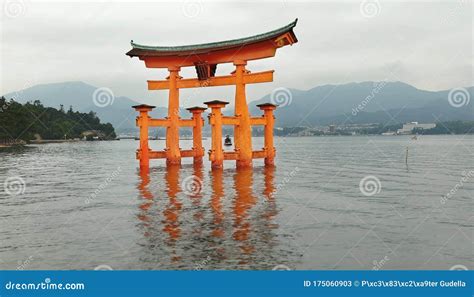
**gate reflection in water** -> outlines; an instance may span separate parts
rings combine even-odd
[[[289,251],[276,251],[278,226],[273,221],[278,212],[277,203],[273,197],[275,190],[274,180],[275,168],[271,167],[210,170],[198,164],[162,167],[153,168],[148,171],[139,171],[140,181],[138,188],[142,202],[139,207],[138,227],[143,235],[143,240],[140,244],[144,250],[140,258],[144,269],[270,269],[285,261],[285,255],[289,255]]]

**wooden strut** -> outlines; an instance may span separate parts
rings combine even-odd
[[[222,110],[229,102],[215,100],[204,103],[212,110],[209,116],[209,122],[212,134],[211,147],[209,154],[212,169],[219,169],[223,168],[223,160],[235,160],[239,161],[241,157],[238,150],[230,152],[224,152],[222,144],[222,131],[223,125],[231,125],[235,127],[241,126],[242,117],[238,116],[223,116]],[[160,151],[154,151],[150,149],[148,143],[149,135],[148,131],[149,127],[169,127],[173,123],[168,119],[153,119],[147,114],[156,107],[142,104],[133,107],[140,113],[136,120],[140,130],[140,145],[136,155],[137,159],[140,160],[140,169],[149,169],[149,160],[154,159],[165,158],[168,160],[168,150]],[[266,102],[266,104],[256,105],[265,113],[260,117],[249,117],[250,126],[254,126],[259,125],[264,126],[264,149],[257,151],[252,151],[250,146],[251,159],[264,158],[265,165],[270,166],[274,166],[275,149],[273,143],[273,139],[274,117],[273,112],[277,106]],[[191,150],[183,150],[179,149],[180,158],[185,157],[193,157],[193,164],[202,164],[202,159],[204,155],[204,149],[202,145],[202,129],[204,122],[202,114],[207,108],[198,107],[194,107],[186,109],[193,114],[191,119],[178,120],[179,127],[193,127],[193,146]]]
[[[180,79],[175,86],[179,89],[186,88],[209,87],[214,86],[219,86],[236,85],[236,74],[231,75],[214,77],[210,77],[205,80],[200,80],[196,78],[190,79]],[[273,82],[273,76],[274,70],[255,73],[245,73],[242,78],[244,84],[258,83]],[[148,90],[166,90],[170,89],[170,80],[148,80]]]
[[[147,114],[153,107],[143,105],[135,107],[139,112],[137,123],[140,127],[140,147],[137,152],[137,156],[140,160],[140,166],[147,167],[150,158],[166,158],[167,165],[180,164],[183,157],[194,157],[194,163],[202,162],[203,151],[201,138],[202,134],[202,109],[194,110],[189,110],[193,115],[191,119],[180,119],[179,114],[179,90],[189,88],[223,86],[235,86],[235,108],[233,116],[223,116],[222,109],[228,102],[214,100],[206,103],[211,110],[209,120],[212,127],[212,146],[209,155],[213,168],[222,168],[224,160],[235,160],[238,168],[251,168],[253,159],[264,158],[266,166],[274,165],[275,149],[273,144],[274,112],[276,106],[271,104],[258,105],[263,112],[263,117],[251,117],[249,112],[246,95],[246,84],[273,82],[273,70],[251,73],[246,67],[248,61],[270,58],[275,56],[277,49],[295,44],[298,40],[293,29],[297,23],[297,19],[285,26],[262,34],[241,38],[218,42],[191,45],[173,46],[158,46],[142,45],[131,42],[132,49],[125,54],[131,57],[137,57],[144,63],[147,68],[160,68],[169,70],[169,76],[164,80],[151,80],[147,81],[149,90],[169,90],[168,105],[168,116],[164,119],[151,119]],[[148,145],[148,127],[166,127],[166,147],[164,151],[152,151]],[[235,150],[231,152],[224,152],[222,146],[222,125],[230,125],[234,127],[234,138]],[[189,150],[181,150],[179,146],[179,127],[193,127],[193,148]],[[262,150],[252,151],[252,127],[257,125],[264,126],[265,145]],[[235,69],[230,75],[216,76],[216,71],[219,64],[233,63]],[[197,78],[183,78],[179,74],[182,67],[195,67]]]
[[[149,160],[152,159],[167,158],[167,165],[178,164],[181,162],[181,157],[193,157],[193,164],[202,164],[202,159],[204,155],[204,149],[202,145],[202,129],[204,122],[202,114],[207,108],[197,107],[188,108],[187,110],[192,113],[192,118],[183,120],[178,118],[173,120],[169,117],[166,119],[152,119],[148,114],[155,106],[143,105],[132,106],[139,112],[136,122],[140,129],[140,145],[138,151],[137,149],[136,157],[140,162],[140,169],[149,169]],[[149,127],[167,127],[167,148],[163,151],[154,151],[150,149],[148,143],[149,135],[148,131]],[[179,127],[193,127],[193,146],[191,150],[179,150]],[[172,139],[177,134],[178,140],[174,143],[168,143],[168,139]],[[177,146],[177,151],[170,152],[171,149],[175,149]],[[168,138],[169,134],[170,129],[171,131],[171,138]],[[174,130],[178,130],[176,134]],[[175,157],[179,155],[179,159]],[[170,156],[175,156],[174,159]],[[172,145],[177,144],[176,147]]]
[[[211,167],[214,169],[223,168],[223,160],[235,160],[240,161],[242,157],[239,150],[236,150],[232,152],[224,152],[222,145],[222,125],[232,125],[235,127],[241,126],[242,117],[238,116],[231,117],[229,116],[223,116],[221,111],[229,102],[215,100],[204,103],[211,109],[211,113],[209,116],[209,123],[211,126],[212,135],[211,146],[209,153],[209,159],[211,162]],[[250,160],[258,158],[264,158],[265,165],[269,166],[273,166],[276,152],[273,141],[274,116],[273,113],[277,106],[269,103],[257,105],[265,114],[261,117],[249,117],[250,126],[259,125],[264,125],[264,148],[259,151],[252,151],[251,144],[245,148],[250,148]],[[249,166],[240,166],[244,168]],[[244,142],[243,145],[249,144]]]
[[[235,70],[230,76],[210,77],[203,81],[196,79],[182,79],[179,75],[180,67],[169,67],[169,77],[163,81],[148,81],[149,90],[156,90],[169,89],[168,110],[168,116],[163,119],[154,119],[149,117],[148,112],[152,110],[155,106],[141,105],[133,107],[141,113],[137,119],[137,124],[140,128],[140,147],[137,152],[137,157],[140,161],[140,167],[148,168],[150,159],[166,158],[167,165],[180,164],[183,157],[193,157],[194,164],[201,164],[204,151],[202,144],[202,128],[204,124],[202,114],[206,108],[199,107],[187,108],[192,114],[192,119],[180,119],[179,114],[179,88],[187,88],[209,86],[235,85],[235,116],[223,116],[222,110],[229,102],[215,100],[204,103],[212,110],[209,116],[212,135],[212,146],[209,152],[209,158],[212,168],[223,168],[223,160],[236,160],[236,167],[252,167],[252,159],[264,158],[266,165],[270,166],[274,165],[275,149],[273,144],[274,112],[277,106],[269,103],[257,105],[263,112],[262,117],[251,117],[248,109],[245,86],[250,83],[268,82],[273,80],[273,70],[256,73],[251,73],[245,67],[248,62],[241,60],[234,60]],[[152,151],[148,145],[148,127],[166,127],[166,147],[164,151]],[[234,127],[235,150],[231,152],[224,152],[222,145],[222,125],[230,125]],[[189,150],[181,150],[179,146],[179,127],[193,127],[193,148]],[[263,150],[252,151],[252,126],[264,126],[265,144]]]

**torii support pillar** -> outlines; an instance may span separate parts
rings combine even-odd
[[[263,117],[265,118],[264,135],[264,142],[265,160],[264,158],[265,165],[274,166],[274,160],[276,152],[274,145],[273,136],[274,122],[275,118],[274,117],[273,112],[278,106],[270,103],[266,103],[257,105],[264,113]]]
[[[223,168],[224,153],[222,143],[222,114],[221,109],[225,107],[229,103],[224,101],[214,100],[215,101],[204,102],[211,109],[211,113],[209,116],[209,122],[211,126],[212,136],[212,140],[211,149],[209,153],[209,158],[211,162],[211,169],[219,169]]]
[[[167,165],[181,164],[181,154],[179,144],[179,120],[180,122],[179,113],[179,90],[177,86],[178,81],[182,78],[179,75],[180,67],[169,67],[169,77],[167,78],[169,82],[169,91],[168,114],[168,119],[170,123],[166,131],[166,161]]]
[[[140,141],[139,148],[136,153],[136,158],[139,159],[140,166],[140,170],[149,170],[149,157],[150,149],[148,145],[148,139],[149,137],[148,132],[150,117],[148,114],[155,106],[146,105],[145,104],[138,105],[132,106],[135,110],[139,112],[139,116],[137,116],[136,121],[137,126],[139,126],[140,132]]]
[[[198,107],[194,107],[186,109],[192,113],[193,129],[193,163],[197,165],[198,164],[202,164],[202,159],[204,155],[204,149],[202,143],[202,129],[204,122],[202,118],[202,113],[208,108]]]

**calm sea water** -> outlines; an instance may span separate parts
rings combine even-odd
[[[166,169],[161,160],[153,160],[150,174],[140,174],[134,155],[138,142],[131,140],[40,145],[25,150],[0,152],[0,167],[0,190],[0,269],[93,269],[102,264],[115,269],[284,269],[447,269],[455,265],[473,268],[473,232],[474,136],[423,136],[416,140],[405,137],[378,137],[334,137],[276,138],[277,157],[275,169],[264,168],[262,161],[256,161],[253,170],[235,170],[233,161],[226,163],[223,171],[211,171],[207,160],[203,167],[195,167],[186,159],[181,168]],[[152,141],[152,148],[161,149],[165,141]],[[261,147],[262,138],[254,138],[255,148]],[[181,148],[191,147],[190,141],[182,141]],[[408,166],[405,160],[408,146]]]

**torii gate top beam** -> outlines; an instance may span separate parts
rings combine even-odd
[[[126,54],[131,57],[137,57],[145,62],[146,67],[151,68],[159,68],[182,67],[195,66],[200,79],[206,79],[214,76],[216,65],[222,63],[231,63],[237,60],[241,60],[245,61],[273,57],[277,48],[292,44],[298,41],[293,31],[298,19],[281,28],[265,33],[243,38],[225,41],[193,45],[179,46],[151,46],[141,45],[131,42],[132,49]],[[200,76],[200,72],[205,73]]]

